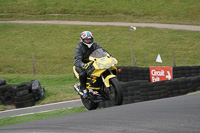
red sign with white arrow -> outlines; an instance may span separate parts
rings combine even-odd
[[[151,82],[154,82],[166,80],[171,80],[173,78],[172,71],[173,73],[172,67],[150,67],[150,74]]]

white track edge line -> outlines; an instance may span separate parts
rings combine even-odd
[[[75,100],[68,101],[62,102],[61,102],[49,104],[41,105],[29,107],[17,109],[8,110],[4,111],[1,111],[0,114],[2,113],[15,111],[22,110],[31,109],[32,108],[36,108],[48,106],[59,104],[65,103],[69,103],[78,101],[82,101],[79,99]]]
[[[52,111],[61,110],[59,109],[52,109],[54,110],[49,110],[36,112],[28,113],[22,114],[11,116],[10,117],[22,116],[34,114],[39,113],[43,113]],[[67,108],[60,108],[63,109],[69,109],[73,107],[69,107]],[[1,119],[1,118],[0,117],[0,119]]]

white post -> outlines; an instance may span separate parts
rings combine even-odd
[[[132,36],[131,32],[136,30],[136,27],[131,26],[129,27],[130,31],[130,35],[131,49],[131,55],[132,65],[133,67],[133,51],[132,40]]]
[[[35,64],[35,58],[34,54],[32,54],[33,62],[33,75],[36,75]]]

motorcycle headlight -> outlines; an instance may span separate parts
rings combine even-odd
[[[111,66],[111,64],[107,64],[97,63],[98,67],[101,69],[109,69]]]
[[[105,67],[105,65],[100,63],[97,63],[97,64],[100,69],[104,69]]]
[[[98,67],[101,69],[108,69],[112,67],[116,64],[117,64],[117,60],[114,58],[112,58],[111,63],[105,64],[103,64],[99,62],[97,62]]]

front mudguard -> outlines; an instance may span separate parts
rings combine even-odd
[[[106,87],[110,87],[110,79],[115,78],[117,76],[115,75],[108,75],[104,80],[104,82]]]

